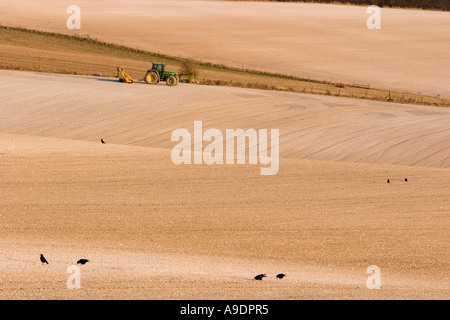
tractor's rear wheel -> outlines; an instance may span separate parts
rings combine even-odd
[[[149,72],[145,75],[144,80],[147,84],[157,84],[159,81],[159,75],[155,72]]]
[[[169,86],[173,86],[177,85],[178,81],[176,77],[172,76],[169,76],[166,80],[166,84]]]

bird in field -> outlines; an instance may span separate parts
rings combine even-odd
[[[406,182],[409,180],[406,178],[403,180]]]
[[[279,279],[283,279],[286,275],[281,273],[281,274],[276,275],[276,278]]]
[[[77,261],[77,264],[79,264],[83,265],[87,263],[88,262],[90,261],[87,259],[81,259]]]
[[[41,255],[40,253],[40,259],[41,263],[43,263],[44,265],[44,263],[48,264],[48,262],[42,253]]]
[[[262,280],[265,276],[266,278],[266,274],[260,274],[256,276],[253,278],[256,280]]]
[[[391,180],[387,179],[387,183],[390,183],[390,181]]]
[[[101,143],[104,144],[105,144],[105,143],[103,139],[101,139]]]

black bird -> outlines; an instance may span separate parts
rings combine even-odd
[[[390,180],[388,178],[387,183],[390,183]]]
[[[83,265],[87,263],[88,262],[90,261],[87,259],[81,259],[77,261],[77,264],[79,264]]]
[[[104,144],[105,144],[105,143],[103,139],[101,139],[101,143]]]
[[[404,181],[407,182],[408,180],[406,177]]]
[[[286,275],[281,273],[282,274],[278,274],[276,277],[276,278],[281,279],[285,277]]]
[[[48,264],[48,262],[44,256],[42,255],[44,254],[40,254],[40,259],[41,263],[45,263]]]
[[[255,280],[262,280],[264,276],[265,278],[266,276],[266,274],[260,274],[254,277]]]

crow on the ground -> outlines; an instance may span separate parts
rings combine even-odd
[[[83,265],[87,263],[88,262],[90,261],[87,259],[81,259],[77,261],[77,264],[79,264]]]
[[[44,263],[48,264],[48,262],[44,256],[42,255],[44,254],[40,254],[40,259],[41,263],[43,263],[44,265]]]
[[[406,178],[403,180],[406,182],[409,180]]]
[[[281,273],[282,274],[278,274],[276,277],[276,278],[281,279],[285,277],[286,275]]]
[[[390,181],[391,180],[387,179],[387,183],[390,183]]]
[[[260,274],[254,277],[255,280],[262,280],[264,276],[265,278],[266,276],[266,274]]]
[[[105,143],[103,139],[101,139],[101,143],[104,144],[105,144]]]

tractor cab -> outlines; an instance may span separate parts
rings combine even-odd
[[[164,63],[153,63],[152,66],[152,70],[153,70],[157,71],[159,75],[165,74],[164,73]]]

